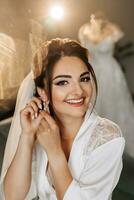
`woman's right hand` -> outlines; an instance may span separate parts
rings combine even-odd
[[[35,139],[36,139],[36,132],[40,123],[41,119],[42,119],[42,115],[39,113],[39,109],[41,110],[42,108],[41,99],[37,98],[38,97],[33,97],[32,99],[20,113],[20,118],[21,122],[22,132],[24,134],[26,134],[31,137]]]

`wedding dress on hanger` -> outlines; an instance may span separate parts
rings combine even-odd
[[[103,117],[108,118],[112,120],[118,124],[121,128],[126,140],[126,144],[125,153],[129,154],[130,156],[134,158],[134,145],[133,147],[134,141],[134,106],[130,92],[128,88],[126,80],[124,75],[119,64],[113,56],[115,43],[123,36],[123,33],[118,26],[106,20],[102,19],[93,19],[88,23],[83,25],[80,29],[78,35],[80,41],[82,45],[88,49],[90,54],[89,57],[89,61],[92,65],[97,77],[98,85],[98,94],[96,106],[96,109],[99,115]]]

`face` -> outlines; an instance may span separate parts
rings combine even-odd
[[[87,67],[83,61],[80,58],[72,56],[66,56],[64,57],[63,57],[55,64],[52,75],[52,97],[53,107],[56,114],[59,118],[64,117],[76,117],[80,118],[83,117],[88,107],[92,94],[92,87],[90,78],[90,74]]]

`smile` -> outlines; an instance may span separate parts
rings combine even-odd
[[[84,98],[80,98],[82,99],[74,99],[66,100],[65,102],[72,105],[76,106],[80,106],[83,105],[84,101]]]

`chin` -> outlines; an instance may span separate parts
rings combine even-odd
[[[67,115],[71,117],[80,118],[82,118],[85,114],[87,110],[88,109],[83,109],[81,110],[76,108],[74,111],[74,109],[70,110],[70,112],[67,111],[66,114]]]
[[[56,115],[60,118],[65,117],[67,117],[74,118],[72,117],[79,118],[85,117],[84,116],[88,109],[89,103],[88,105],[86,101],[86,104],[85,104],[81,106],[74,106],[68,105],[70,106],[65,106],[65,104],[59,107],[59,109],[57,109],[58,107],[59,106],[55,107],[55,111]]]

